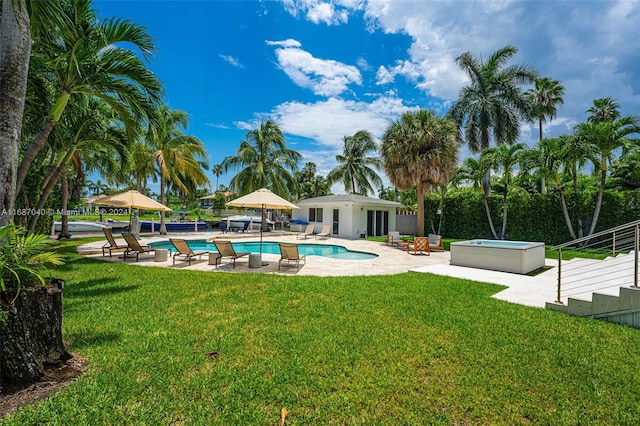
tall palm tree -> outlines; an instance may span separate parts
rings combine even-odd
[[[525,174],[534,171],[539,178],[540,184],[540,194],[547,194],[547,180],[554,177],[553,175],[557,172],[561,159],[562,144],[560,145],[561,139],[555,138],[544,138],[539,142],[535,148],[524,150],[519,154],[521,170]]]
[[[502,173],[501,181],[503,185],[503,220],[500,239],[505,239],[506,235],[508,211],[508,195],[511,188],[511,183],[513,175],[514,166],[519,162],[519,155],[526,146],[521,143],[510,146],[500,144],[493,148],[483,151],[482,156],[485,156],[493,169]]]
[[[25,101],[31,47],[30,20],[26,0],[2,0],[2,18],[0,22],[0,80],[2,87],[0,94],[0,114],[3,118],[0,122],[0,211],[12,212],[17,192],[15,187],[19,152],[18,146],[20,139]],[[12,215],[0,214],[0,226],[8,225]]]
[[[287,148],[283,134],[278,125],[273,120],[267,120],[262,122],[259,128],[247,132],[235,155],[226,157],[222,164],[225,171],[241,169],[230,181],[230,188],[243,195],[264,187],[281,196],[287,198],[296,193],[297,184],[292,174],[297,170],[297,165],[302,157],[298,152]]]
[[[218,191],[219,185],[218,186],[219,178],[223,173],[224,171],[222,164],[216,164],[214,165],[213,165],[211,170],[216,178],[216,184],[215,191]]]
[[[337,182],[343,182],[346,193],[355,194],[366,195],[376,192],[374,188],[382,185],[382,181],[376,171],[381,169],[381,163],[379,159],[375,157],[367,157],[368,154],[377,152],[377,146],[371,133],[365,130],[360,130],[353,135],[344,137],[343,153],[335,157],[338,165],[327,174],[327,181],[330,186]]]
[[[507,66],[507,62],[519,51],[515,46],[508,45],[491,54],[486,61],[475,57],[472,53],[466,52],[456,58],[456,62],[472,81],[460,90],[459,98],[449,112],[463,132],[465,141],[472,152],[479,152],[490,147],[491,139],[496,144],[505,144],[510,145],[516,142],[520,134],[520,120],[530,121],[534,116],[533,106],[522,90],[521,85],[531,83],[538,77],[537,72],[531,65],[521,64]],[[490,176],[486,175],[483,185],[486,197],[490,192]]]
[[[61,118],[71,97],[81,93],[99,98],[108,103],[122,121],[133,139],[135,126],[140,119],[153,114],[153,103],[160,100],[161,84],[155,75],[147,69],[137,52],[146,58],[150,57],[154,48],[152,40],[143,27],[127,21],[113,18],[100,22],[91,6],[91,0],[62,1],[59,6],[64,19],[60,27],[41,36],[37,45],[37,53],[49,59],[48,68],[54,79],[53,83],[57,89],[57,99],[39,132],[25,151],[17,173],[16,192],[20,190],[33,161],[44,146],[49,135]],[[123,46],[134,46],[138,51],[129,49]]]
[[[425,236],[425,226],[424,199],[426,190],[448,183],[455,169],[459,147],[458,133],[454,122],[437,116],[431,111],[425,110],[404,113],[399,120],[392,123],[386,130],[382,139],[381,154],[383,167],[393,185],[403,189],[415,186],[417,193],[417,236]]]
[[[607,166],[613,159],[613,155],[614,151],[622,147],[629,147],[632,143],[637,145],[639,139],[633,139],[629,136],[636,134],[640,134],[640,120],[636,117],[625,117],[612,121],[593,121],[579,124],[576,128],[576,136],[582,139],[589,144],[592,150],[596,155],[597,162],[600,168],[600,181],[597,199],[592,223],[587,236],[594,233],[599,216],[606,179],[607,171]]]
[[[166,186],[170,182],[183,191],[188,191],[188,181],[192,181],[199,185],[208,184],[208,179],[203,169],[208,168],[206,162],[208,155],[202,142],[194,136],[184,134],[182,130],[187,128],[188,121],[186,112],[179,110],[171,110],[165,104],[159,108],[157,123],[150,126],[147,136],[147,142],[152,149],[150,160],[156,164],[160,178],[160,203],[165,203],[165,194]],[[165,214],[161,213],[160,234],[166,234]]]
[[[620,118],[620,105],[617,101],[610,97],[595,99],[592,106],[586,111],[590,114],[587,121],[591,123],[606,122],[612,122]]]
[[[534,88],[529,89],[525,94],[529,97],[529,101],[534,105],[534,115],[538,118],[539,130],[539,141],[543,141],[543,130],[542,125],[548,117],[550,121],[557,116],[557,105],[562,105],[564,101],[563,97],[566,90],[559,81],[545,77],[536,79]]]

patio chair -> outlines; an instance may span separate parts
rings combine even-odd
[[[288,243],[280,242],[279,246],[281,254],[281,257],[278,264],[278,271],[280,271],[281,265],[285,261],[289,264],[294,261],[299,272],[301,260],[303,264],[306,264],[306,255],[299,255],[298,245],[294,243]]]
[[[440,235],[434,234],[428,234],[428,235],[430,250],[438,250],[445,251],[442,241],[442,237]]]
[[[133,257],[133,253],[135,253],[136,263],[139,259],[139,254],[144,253],[150,253],[156,250],[146,245],[141,245],[132,233],[126,233],[122,235],[128,246],[124,253],[124,261],[129,257]]]
[[[301,232],[296,235],[296,239],[305,239],[309,236],[313,236],[314,230],[314,225],[312,224],[308,224],[303,232]]]
[[[400,247],[401,242],[402,244],[402,240],[400,237],[400,233],[397,231],[389,231],[387,237],[387,245]]]
[[[315,234],[315,238],[325,239],[329,237],[330,235],[330,229],[331,225],[329,224],[325,225],[324,225],[319,233]]]
[[[237,259],[244,256],[247,256],[251,253],[247,252],[236,252],[232,245],[231,241],[227,240],[213,240],[219,254],[219,258],[231,258],[233,263],[233,268],[235,268],[235,263]],[[218,267],[218,263],[216,261],[216,268]]]
[[[107,241],[102,247],[102,254],[104,258],[106,250],[110,251],[109,252],[109,256],[112,257],[112,251],[117,250],[124,250],[128,248],[128,245],[120,245],[116,242],[112,233],[111,229],[107,228],[103,229],[106,239],[107,237]]]
[[[429,238],[427,237],[415,237],[413,241],[414,242],[410,242],[407,248],[408,253],[415,255],[419,254],[423,254],[425,251],[427,255],[430,255],[430,251]]]
[[[173,265],[175,265],[177,255],[178,256],[185,256],[184,260],[188,262],[188,265],[190,265],[191,260],[196,257],[201,258],[202,255],[210,253],[207,251],[202,250],[198,251],[193,251],[188,244],[186,240],[182,239],[177,239],[171,238],[170,241],[173,245],[177,251],[173,256]]]

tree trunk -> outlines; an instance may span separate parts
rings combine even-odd
[[[36,211],[41,211],[44,207],[48,198],[53,190],[59,179],[63,169],[67,165],[59,165],[51,171],[45,179],[46,185],[42,190],[38,203],[35,207]],[[32,215],[27,229],[29,233],[35,232],[35,228],[39,219],[39,215]]]
[[[25,101],[28,71],[31,48],[30,21],[25,0],[2,0],[2,18],[0,22],[0,88],[0,154],[0,226],[7,225],[12,218],[17,194],[17,185],[16,185],[20,139]]]
[[[160,211],[160,220],[161,218],[160,225],[159,234],[162,235],[166,235],[167,233],[165,217],[165,213],[164,211]],[[165,180],[163,176],[161,174],[160,181],[160,202],[161,204],[165,204],[164,200],[165,196],[165,187],[164,189]]]
[[[425,219],[424,198],[424,188],[422,182],[418,182],[416,186],[417,196],[417,214],[416,221],[417,223],[416,236],[420,237],[424,237],[424,223]]]
[[[500,240],[504,240],[506,237],[507,217],[507,212],[508,207],[507,198],[506,192],[503,201],[503,221]],[[508,189],[506,188],[505,188],[505,192]]]
[[[563,212],[564,218],[571,237],[572,237],[575,241],[576,237],[570,218],[567,207],[563,189],[560,187],[558,188],[560,195],[561,207]]]
[[[595,230],[601,208],[603,195],[606,179],[606,167],[603,166],[601,172],[601,177],[600,186],[599,190],[595,209],[593,218],[590,229],[587,235],[592,235]],[[606,160],[604,157],[602,160],[603,164]]]
[[[483,201],[485,208],[485,210],[490,228],[492,234],[494,239],[498,240],[497,234],[495,230],[490,211],[488,203],[488,198],[485,196],[483,196]]]
[[[58,235],[58,239],[67,239],[71,238],[71,234],[69,232],[67,209],[68,208],[69,194],[68,176],[66,166],[65,164],[62,172],[61,189],[61,207],[62,211],[61,226],[61,230]]]
[[[0,314],[3,320],[0,324],[0,340],[3,344],[0,348],[0,391],[10,385],[24,386],[40,379],[43,375],[46,367],[68,360],[72,357],[65,349],[62,339],[62,290],[64,283],[61,279],[46,287],[42,286],[23,288],[14,302],[15,292],[11,291],[0,292]]]

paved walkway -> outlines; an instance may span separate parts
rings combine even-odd
[[[388,246],[384,243],[361,240],[351,240],[332,238],[323,240],[305,239],[297,239],[296,234],[288,233],[270,233],[264,236],[263,241],[340,245],[352,250],[378,254],[376,258],[368,260],[343,260],[317,256],[306,256],[306,263],[297,271],[295,266],[282,266],[280,273],[287,275],[340,276],[397,274],[409,271],[429,273],[503,285],[509,287],[493,296],[499,299],[529,306],[544,307],[545,302],[555,300],[556,276],[556,269],[552,268],[534,277],[494,271],[449,265],[450,256],[449,252],[432,252],[430,256],[424,255],[412,255],[397,248]],[[153,254],[141,254],[138,262],[131,258],[126,261],[131,264],[179,269],[228,272],[278,273],[279,255],[264,253],[263,260],[268,265],[258,268],[248,268],[248,257],[237,259],[235,270],[226,258],[218,268],[208,264],[208,255],[193,261],[189,267],[186,262],[177,260],[174,267],[171,257],[165,262],[155,262]],[[171,234],[171,237],[202,240],[215,237],[222,239],[242,239],[242,241],[259,241],[258,233],[242,234],[222,234],[218,232],[205,233]],[[78,251],[82,254],[109,261],[124,261],[114,252],[113,257],[102,257],[101,247],[105,243],[100,241],[79,246]],[[168,239],[167,236],[143,237],[142,244]],[[555,266],[555,261],[547,259],[547,266]],[[117,242],[124,244],[123,240],[116,236]]]

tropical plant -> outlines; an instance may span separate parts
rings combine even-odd
[[[0,225],[7,225],[11,219],[17,193],[15,185],[19,152],[18,148],[21,134],[31,47],[30,20],[26,0],[2,0],[2,19],[0,19],[0,79],[2,86],[0,93],[0,116],[2,120],[0,127]]]
[[[491,165],[486,156],[484,157],[481,155],[479,159],[471,157],[466,158],[461,165],[455,172],[453,179],[454,184],[457,185],[463,182],[467,182],[471,184],[472,189],[476,190],[482,193],[482,198],[486,216],[493,238],[498,239],[491,213],[487,194],[483,189],[484,182],[491,169]]]
[[[0,287],[2,291],[13,290],[18,294],[23,286],[38,284],[47,285],[41,271],[41,267],[49,265],[60,265],[64,263],[61,255],[49,250],[52,242],[48,236],[40,234],[27,234],[23,228],[11,224],[0,227]]]
[[[495,147],[484,151],[481,155],[485,157],[492,169],[501,173],[500,182],[502,186],[503,196],[503,207],[502,212],[503,219],[500,239],[505,239],[507,234],[506,231],[507,227],[508,207],[507,199],[512,186],[511,184],[514,171],[514,167],[519,161],[519,155],[526,146],[521,143],[510,146],[500,144]]]
[[[491,54],[486,61],[475,57],[468,51],[456,58],[456,62],[472,81],[461,90],[458,99],[452,107],[449,113],[463,131],[464,139],[472,152],[476,153],[489,148],[492,138],[494,143],[511,145],[518,140],[520,133],[520,124],[521,120],[530,121],[535,115],[535,110],[527,95],[521,90],[521,85],[532,83],[537,77],[537,72],[531,65],[521,64],[507,66],[507,61],[517,53],[518,49],[514,46],[508,45]],[[482,184],[487,198],[490,192],[490,176],[486,175]]]
[[[543,141],[543,132],[542,125],[548,117],[550,121],[557,116],[557,106],[564,103],[563,96],[565,92],[565,88],[558,81],[544,76],[544,78],[536,78],[534,88],[529,89],[525,94],[534,107],[534,115],[537,117],[539,126],[539,141]]]
[[[591,123],[606,122],[612,122],[620,118],[620,105],[617,101],[610,97],[594,99],[593,104],[586,112],[590,114],[587,121]]]
[[[160,203],[165,203],[165,192],[168,182],[183,191],[193,190],[195,185],[203,185],[209,182],[204,170],[209,167],[205,161],[209,158],[202,142],[194,136],[184,134],[182,130],[187,128],[188,121],[186,112],[178,110],[171,110],[164,104],[159,110],[157,122],[150,126],[146,140],[152,151],[149,161],[153,162],[157,167],[160,178]],[[160,234],[166,234],[166,226],[163,212],[161,212]]]
[[[381,163],[378,157],[369,157],[368,154],[373,153],[377,153],[377,146],[371,133],[365,130],[360,130],[353,135],[344,137],[343,153],[335,157],[338,165],[329,172],[327,176],[327,182],[330,186],[337,182],[343,183],[346,193],[353,194],[367,195],[370,193],[375,193],[374,187],[378,187],[382,185],[382,181],[376,171],[380,170]]]
[[[240,195],[246,194],[265,187],[281,197],[289,198],[296,193],[297,184],[292,174],[297,170],[297,165],[302,157],[299,153],[286,147],[285,139],[279,126],[272,120],[262,121],[259,128],[247,132],[235,155],[226,157],[222,163],[225,171],[241,169],[231,180],[229,187]]]
[[[155,74],[148,70],[137,52],[146,58],[150,57],[154,48],[152,40],[143,27],[124,20],[113,18],[99,22],[90,0],[62,1],[59,5],[62,25],[42,34],[34,48],[38,57],[46,58],[49,74],[54,78],[50,83],[58,89],[56,101],[39,132],[25,151],[17,172],[16,192],[20,191],[30,167],[38,154],[43,148],[51,132],[60,120],[71,97],[81,94],[101,99],[108,104],[122,121],[132,140],[138,122],[144,117],[153,116],[153,103],[159,101],[162,87]],[[134,46],[138,51],[131,50],[124,46]]]
[[[219,177],[224,173],[224,169],[222,165],[223,164],[214,164],[211,169],[213,173],[216,178],[216,185],[215,190],[218,191],[219,187]]]
[[[576,136],[589,145],[597,161],[593,164],[600,169],[600,180],[598,194],[593,219],[587,235],[593,234],[597,224],[602,203],[602,198],[606,182],[607,172],[607,166],[613,159],[613,155],[616,150],[620,148],[629,148],[633,145],[637,146],[639,139],[633,139],[629,136],[636,134],[640,134],[640,120],[636,117],[625,117],[612,121],[593,121],[579,124],[576,128]]]
[[[382,139],[381,154],[383,166],[392,184],[400,188],[405,189],[415,186],[417,193],[417,236],[424,236],[425,227],[424,200],[426,190],[448,183],[455,169],[459,147],[458,134],[454,121],[436,116],[434,112],[427,110],[420,110],[404,113],[399,120],[392,123],[385,132]]]

